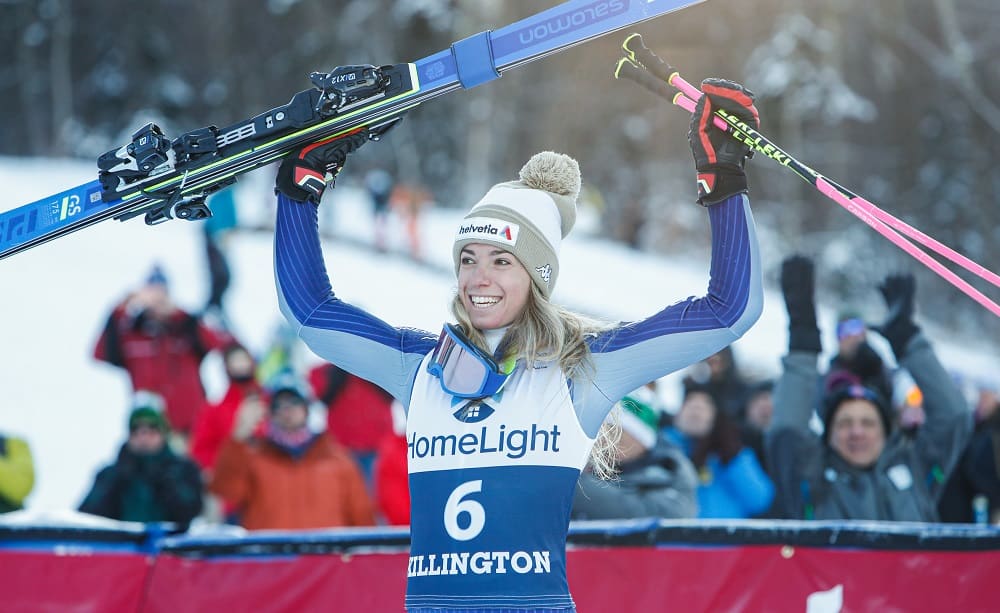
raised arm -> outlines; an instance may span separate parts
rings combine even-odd
[[[817,360],[822,348],[815,310],[814,293],[814,265],[808,258],[801,256],[791,256],[782,263],[780,283],[789,319],[789,340],[788,353],[782,360],[782,372],[774,389],[774,412],[769,430],[774,432],[784,429],[789,429],[804,433],[809,432],[809,422],[816,404],[818,375]]]
[[[775,486],[775,510],[782,518],[804,518],[807,492],[803,490],[804,485],[822,468],[823,446],[821,440],[809,429],[809,422],[816,404],[818,375],[817,362],[821,347],[820,335],[816,319],[814,297],[814,269],[812,261],[802,256],[792,256],[782,263],[780,282],[789,319],[789,339],[788,354],[782,358],[782,370],[774,389],[774,410],[771,425],[765,433],[765,447],[769,470]]]
[[[712,250],[708,291],[702,298],[691,298],[667,307],[646,320],[622,325],[596,338],[590,345],[596,369],[592,393],[576,394],[581,421],[588,434],[595,435],[613,403],[637,387],[705,358],[737,340],[756,322],[762,310],[762,287],[758,245],[747,196],[747,182],[744,169],[750,148],[732,139],[712,123],[715,108],[723,108],[750,126],[759,126],[758,112],[753,102],[753,94],[738,84],[710,78],[702,83],[704,93],[693,113],[688,136],[697,171],[698,203],[708,208],[712,234]]]
[[[278,206],[275,235],[275,274],[280,309],[304,341],[316,354],[343,369],[378,385],[407,405],[415,372],[424,356],[434,345],[437,336],[421,331],[393,327],[361,309],[347,304],[334,295],[323,259],[318,229],[317,204],[323,192],[325,172],[338,172],[348,153],[357,147],[357,133],[305,148],[285,159],[278,174]],[[347,152],[343,143],[347,139],[356,139],[347,144]]]
[[[597,337],[591,344],[596,369],[595,386],[607,401],[614,402],[637,387],[708,357],[741,337],[760,316],[763,302],[759,251],[748,200],[744,194],[737,194],[708,209],[712,233],[712,251],[708,291],[703,297],[692,297],[669,306],[645,320],[621,325]]]
[[[888,340],[898,363],[910,373],[922,393],[926,421],[918,430],[915,448],[928,470],[941,475],[936,481],[934,489],[939,494],[947,475],[953,470],[972,433],[973,423],[972,412],[961,391],[939,361],[932,347],[913,320],[915,291],[915,278],[909,274],[888,276],[879,287],[888,308],[888,315],[884,324],[873,328]]]

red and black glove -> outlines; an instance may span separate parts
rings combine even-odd
[[[718,203],[733,195],[747,190],[747,181],[744,169],[746,161],[752,154],[750,147],[737,141],[713,124],[713,118],[716,110],[722,110],[755,129],[759,128],[759,115],[754,103],[754,94],[737,83],[721,79],[710,78],[703,81],[701,89],[704,94],[698,101],[691,120],[688,136],[698,175],[699,204],[706,206]]]
[[[369,140],[368,128],[362,127],[348,133],[333,137],[311,144],[293,152],[282,161],[277,173],[275,190],[294,200],[318,204],[328,184],[332,185],[346,161],[347,156]]]

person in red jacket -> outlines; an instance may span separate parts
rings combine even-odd
[[[285,379],[269,386],[270,396],[269,412],[262,401],[245,402],[241,405],[232,434],[220,451],[209,490],[238,507],[242,525],[248,529],[310,529],[330,527],[375,525],[372,503],[357,465],[348,453],[328,436],[313,433],[308,426],[308,391],[296,382],[289,382]],[[256,437],[252,435],[262,419],[267,419],[264,434]]]
[[[383,437],[378,446],[373,469],[375,500],[378,510],[388,525],[410,525],[410,501],[408,481],[408,465],[407,461],[408,443],[406,436],[406,422],[405,411],[399,402],[394,402],[391,406],[393,429]]]
[[[145,283],[114,308],[108,318],[95,347],[93,357],[124,369],[128,373],[134,390],[150,390],[162,396],[166,403],[166,415],[172,429],[185,438],[194,426],[196,416],[206,400],[200,374],[201,361],[210,351],[220,349],[230,340],[227,334],[210,329],[197,317],[178,308],[171,300],[166,277],[158,264],[153,269]]]
[[[256,369],[256,361],[247,349],[240,344],[234,343],[223,349],[223,360],[225,371],[229,384],[224,396],[216,403],[207,402],[198,415],[191,439],[190,454],[209,478],[222,445],[231,435],[239,408],[248,399],[252,401],[265,394],[255,377]]]
[[[360,465],[370,489],[373,482],[372,467],[376,452],[383,439],[394,431],[391,411],[392,397],[381,388],[349,373],[330,363],[324,363],[312,369],[307,376],[315,396],[327,409],[327,431],[335,441],[349,450]]]

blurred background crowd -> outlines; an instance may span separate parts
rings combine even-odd
[[[606,481],[584,471],[573,508],[573,519],[660,518],[850,519],[978,523],[1000,522],[1000,396],[994,382],[964,378],[940,360],[916,316],[917,284],[913,274],[889,274],[875,289],[882,297],[884,318],[872,324],[859,314],[872,308],[840,308],[836,315],[835,348],[824,355],[815,294],[824,281],[811,258],[796,254],[780,263],[779,284],[787,315],[787,346],[771,348],[783,357],[776,377],[762,378],[741,367],[731,346],[684,371],[674,381],[653,381],[627,396],[605,424],[616,431],[617,476]],[[405,525],[409,522],[405,417],[402,407],[381,389],[333,365],[303,358],[307,351],[290,330],[279,330],[268,346],[254,352],[231,330],[226,295],[232,279],[223,237],[247,228],[218,225],[228,216],[220,213],[205,229],[204,263],[211,285],[205,306],[191,313],[176,305],[171,295],[171,280],[158,264],[96,324],[92,358],[126,375],[133,391],[127,410],[127,436],[109,464],[98,471],[78,510],[118,520],[174,523],[177,529],[230,525],[253,529],[307,529],[344,526]],[[18,510],[31,491],[34,475],[29,441],[12,436],[0,439],[0,501],[6,511]],[[356,181],[367,189],[372,215],[409,215],[410,186],[398,188],[391,176],[379,169]],[[209,355],[220,358],[225,375],[225,390],[207,395],[202,365]],[[377,223],[369,247],[374,255],[385,250]],[[224,191],[213,204],[220,212],[230,205]],[[407,254],[419,262],[419,250]]]

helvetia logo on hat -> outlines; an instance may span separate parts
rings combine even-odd
[[[476,217],[464,220],[458,230],[456,240],[483,240],[512,245],[516,244],[519,231],[519,226],[500,219]]]

